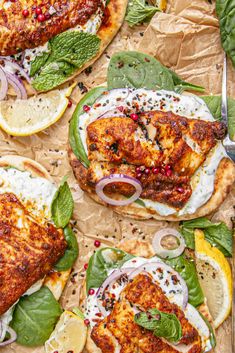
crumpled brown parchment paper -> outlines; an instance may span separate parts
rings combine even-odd
[[[171,225],[167,222],[147,221],[137,221],[119,216],[112,211],[93,202],[80,189],[75,180],[67,158],[68,138],[68,123],[76,104],[83,95],[83,91],[104,83],[106,79],[106,72],[111,55],[121,50],[140,50],[154,56],[164,64],[174,70],[184,79],[196,84],[204,86],[206,90],[205,94],[217,94],[221,93],[223,53],[220,42],[218,21],[215,14],[215,7],[214,0],[211,5],[208,0],[168,0],[167,13],[157,13],[148,26],[141,26],[131,29],[125,23],[115,39],[101,57],[93,66],[90,74],[83,73],[76,80],[78,84],[74,90],[72,96],[73,105],[56,124],[42,132],[29,137],[11,137],[0,130],[0,155],[17,154],[34,159],[46,167],[56,182],[60,181],[64,175],[68,175],[75,203],[74,217],[77,223],[77,233],[80,249],[80,254],[61,300],[63,307],[69,309],[79,304],[80,289],[85,277],[84,265],[95,250],[94,240],[99,239],[103,245],[114,245],[123,240],[135,237],[151,241],[153,235],[158,229]],[[218,331],[216,353],[232,353],[231,342],[231,322],[229,318]],[[231,228],[231,219],[234,215],[233,205],[235,204],[235,190],[233,190],[220,208],[213,216],[213,220],[225,221]],[[43,347],[33,348],[27,348],[14,344],[9,347],[0,349],[0,352],[9,353],[44,353]],[[235,97],[235,71],[229,62],[228,79],[228,91],[230,96]]]

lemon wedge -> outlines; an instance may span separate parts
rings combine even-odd
[[[55,353],[53,352],[64,353],[70,352],[77,353],[81,353],[85,345],[87,337],[87,328],[83,321],[80,317],[69,311],[64,311],[59,320],[56,326],[49,339],[45,343],[45,352],[48,353]]]
[[[15,100],[11,99],[0,102],[0,127],[9,134],[15,136],[26,136],[34,134],[45,129],[60,119],[64,113],[68,105],[68,97],[71,95],[74,85],[67,88],[54,90],[46,93],[36,95],[31,97],[26,100],[17,99]]]
[[[223,323],[230,314],[232,302],[232,275],[230,266],[227,260],[221,251],[211,245],[205,240],[203,231],[197,230],[195,232],[195,247],[196,265],[200,284],[207,299],[207,303],[211,314],[212,315],[214,327],[217,328]]]

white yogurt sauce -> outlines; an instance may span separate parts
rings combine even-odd
[[[81,115],[79,121],[79,129],[82,142],[87,154],[88,152],[86,140],[87,134],[87,126],[99,117],[106,112],[111,111],[118,110],[117,107],[129,108],[135,112],[137,104],[145,112],[153,110],[167,111],[171,111],[175,114],[188,118],[209,121],[215,121],[206,104],[202,99],[196,96],[186,95],[180,95],[174,92],[164,90],[156,91],[141,89],[134,90],[132,89],[113,89],[107,94],[103,94],[95,103],[88,112]],[[148,209],[153,210],[162,216],[192,214],[210,199],[214,189],[214,183],[216,170],[220,162],[226,155],[225,150],[221,142],[218,142],[214,149],[211,150],[204,162],[191,179],[191,184],[193,192],[191,197],[184,207],[179,212],[174,208],[164,204],[146,199],[142,199]],[[135,204],[135,207],[142,207],[142,206]]]
[[[26,171],[21,171],[17,169],[13,168],[3,169],[5,168],[0,168],[0,193],[2,194],[7,192],[11,192],[16,195],[25,206],[27,210],[36,216],[41,218],[42,216],[46,219],[51,219],[51,203],[57,189],[55,185],[47,179],[39,177],[32,177],[30,173]]]

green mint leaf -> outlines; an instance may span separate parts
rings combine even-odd
[[[107,277],[108,275],[108,270],[112,269],[119,268],[126,262],[135,257],[119,249],[112,248],[103,248],[95,252],[92,256],[89,261],[88,268],[86,274],[86,288],[88,293],[90,288],[96,288],[100,287]]]
[[[65,271],[71,269],[78,256],[79,250],[76,236],[71,228],[67,226],[64,230],[64,235],[67,243],[67,247],[65,253],[62,258],[58,261],[54,267],[56,271]]]
[[[108,69],[108,75],[107,79],[108,83],[108,89],[123,88],[128,87],[137,89],[142,88],[155,90],[162,89],[181,92],[185,90],[194,90],[202,92],[204,88],[199,86],[193,85],[182,80],[176,73],[162,65],[162,64],[153,57],[143,53],[134,51],[129,51],[125,52],[120,52],[112,56]]]
[[[69,222],[72,216],[74,205],[73,197],[66,179],[63,179],[61,184],[55,194],[51,205],[51,209],[52,219],[55,224],[58,228],[65,228],[66,226]]]
[[[146,4],[145,0],[130,0],[128,6],[126,18],[125,18],[128,23],[130,27],[140,24],[144,22],[149,22],[156,12],[160,11],[158,7],[153,6]]]
[[[36,346],[43,345],[50,336],[53,331],[57,321],[62,313],[62,310],[59,303],[56,300],[50,290],[46,287],[42,287],[40,290],[28,296],[21,297],[20,301],[19,301],[14,310],[13,319],[11,323],[11,327],[16,331],[17,335],[17,343],[26,346]]]
[[[46,91],[54,88],[65,82],[67,78],[68,78],[98,53],[100,46],[100,39],[95,35],[88,33],[73,30],[64,32],[56,36],[49,41],[50,49],[49,57],[36,57],[32,65],[32,75],[38,73],[32,84],[35,89],[41,91]]]
[[[215,119],[220,120],[221,118],[221,96],[201,96],[200,98],[204,100],[213,116]],[[235,141],[235,99],[229,98],[228,99],[228,129],[231,140]]]
[[[189,258],[187,258],[184,254],[176,258],[165,260],[165,262],[177,271],[185,281],[187,285],[188,289],[189,299],[189,303],[196,307],[204,302],[204,295],[202,290],[198,279],[196,267],[193,259]]]
[[[39,54],[35,57],[35,58],[30,64],[30,77],[35,76],[35,75],[45,64],[47,60],[50,55],[50,53],[48,52],[43,52]]]
[[[69,77],[75,72],[76,68],[74,65],[72,65],[65,61],[55,61],[43,67],[41,71],[37,77],[33,80],[32,84],[35,89],[39,91],[46,91],[54,88],[60,85],[65,82],[68,77]]]
[[[182,337],[182,328],[180,322],[175,314],[170,314],[162,312],[157,309],[151,309],[146,312],[142,312],[135,315],[134,320],[137,324],[144,328],[152,331],[156,337],[162,337],[170,342],[177,343]]]
[[[235,19],[235,13],[234,9],[235,5],[235,1],[233,0],[216,0],[216,12],[219,19],[221,39],[222,45],[225,51],[231,59],[234,66],[235,66],[235,31],[234,27]]]
[[[66,31],[56,36],[50,40],[51,54],[48,60],[47,64],[54,62],[63,60],[73,65],[77,68],[81,67],[90,59],[95,56],[99,49],[100,45],[100,39],[95,35],[89,33],[77,31]]]

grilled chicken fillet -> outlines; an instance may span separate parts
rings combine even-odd
[[[202,348],[200,336],[195,328],[189,323],[181,309],[176,305],[169,302],[168,298],[164,294],[158,284],[153,282],[151,276],[144,274],[140,274],[134,278],[133,282],[127,285],[121,295],[121,299],[115,303],[112,311],[108,317],[98,323],[93,329],[91,335],[93,340],[103,353],[113,353],[118,352],[118,346],[121,353],[137,353],[141,352],[148,353],[173,353],[178,351],[161,338],[154,335],[153,332],[143,328],[134,322],[134,316],[133,305],[139,309],[146,311],[152,308],[157,308],[163,312],[175,314],[178,318],[182,327],[183,336],[180,343],[187,345],[189,353],[201,353]]]
[[[57,230],[52,224],[43,225],[38,223],[28,212],[14,194],[10,193],[0,194],[0,212],[1,216],[0,223],[0,316],[4,313],[36,282],[45,276],[64,253],[67,245],[61,230]]]
[[[28,1],[22,0],[12,1],[10,5],[8,0],[4,0],[0,2],[0,54],[5,56],[15,54],[23,50],[30,48],[35,48],[44,44],[50,39],[56,35],[70,28],[73,28],[78,25],[84,25],[90,18],[102,5],[100,0],[73,0],[69,1],[65,0],[44,0]],[[51,13],[50,18],[40,23],[35,16],[35,10],[39,5],[44,13]],[[24,17],[21,12],[26,8],[29,12],[28,16]]]
[[[140,197],[167,204],[178,209],[182,208],[189,199],[192,193],[190,178],[205,160],[210,150],[225,136],[226,130],[224,124],[217,122],[210,122],[194,119],[187,119],[170,112],[153,111],[140,115],[138,123],[127,117],[115,117],[107,119],[99,119],[88,125],[87,130],[88,157],[91,163],[87,173],[87,184],[92,187],[103,177],[111,174],[122,173],[137,178],[137,167],[155,168],[156,173],[143,173],[140,180],[144,190]],[[104,190],[109,193],[116,192],[126,196],[131,196],[134,191],[132,186],[122,183],[112,183]],[[172,173],[166,175],[162,171],[166,165],[171,167]]]

